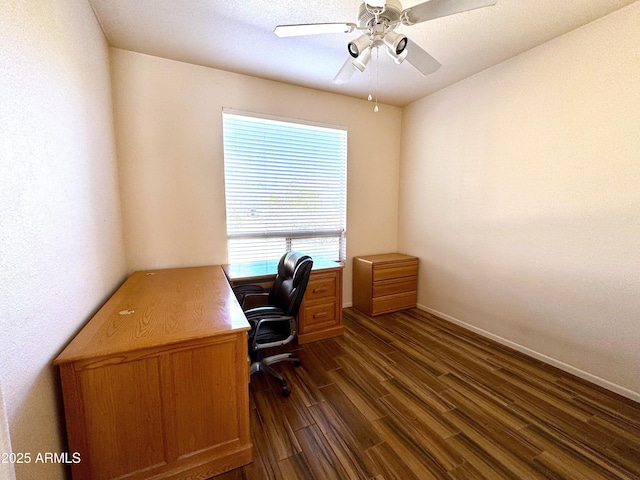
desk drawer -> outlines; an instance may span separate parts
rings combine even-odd
[[[317,299],[336,297],[337,288],[337,275],[333,273],[327,274],[313,274],[312,272],[304,297],[307,302],[313,301]]]
[[[384,264],[373,264],[373,277],[372,279],[374,282],[379,281],[404,277],[417,276],[418,272],[418,263],[416,259],[415,261],[407,261]]]
[[[336,325],[338,321],[336,314],[337,309],[335,301],[328,301],[330,302],[311,305],[304,307],[302,314],[304,321],[300,323],[299,329],[301,334],[306,334],[322,330],[330,326]]]
[[[393,279],[375,282],[373,285],[373,298],[374,298],[401,293],[416,291],[417,287],[417,276],[413,276],[409,277],[405,277],[398,279]]]
[[[372,299],[372,315],[395,311],[415,307],[417,302],[417,295],[415,291],[380,297]]]

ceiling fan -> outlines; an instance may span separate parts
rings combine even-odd
[[[280,25],[275,28],[274,33],[281,37],[334,33],[350,33],[356,30],[366,32],[348,44],[349,57],[333,80],[334,83],[341,84],[346,83],[357,69],[363,73],[371,57],[372,50],[383,46],[394,61],[398,65],[406,59],[409,63],[424,75],[435,72],[441,65],[437,60],[401,33],[395,32],[395,28],[400,25],[408,26],[438,18],[496,4],[498,0],[432,0],[404,9],[399,0],[366,0],[359,8],[357,23],[324,23]]]

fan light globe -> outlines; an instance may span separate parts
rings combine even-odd
[[[405,49],[401,54],[397,54],[392,50],[388,48],[386,50],[388,55],[392,58],[395,64],[399,65],[404,61],[407,56],[409,50]]]
[[[364,72],[365,69],[371,57],[371,47],[367,46],[360,54],[357,58],[354,59],[352,63],[360,72]]]
[[[388,31],[383,39],[383,43],[388,47],[388,49],[397,55],[401,55],[405,50],[408,44],[408,40],[406,36],[398,33],[392,30]]]
[[[355,40],[351,42],[349,42],[348,47],[349,54],[354,58],[358,58],[363,51],[370,47],[371,41],[369,35],[366,34],[359,37]]]

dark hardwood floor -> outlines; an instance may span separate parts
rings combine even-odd
[[[385,480],[468,479],[640,479],[640,405],[417,309],[370,318],[353,309],[344,309],[345,336],[296,347],[303,364],[297,368],[288,363],[278,365],[293,389],[290,398],[282,398],[278,384],[262,372],[251,378],[251,426],[254,445],[254,463],[219,476],[215,480],[265,479],[302,480],[359,479]]]

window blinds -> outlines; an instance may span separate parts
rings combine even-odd
[[[345,260],[347,133],[345,129],[328,127],[236,113],[225,110],[223,115],[225,184],[229,262],[236,262],[279,258],[286,250],[299,250],[312,256],[320,256],[338,261]]]

